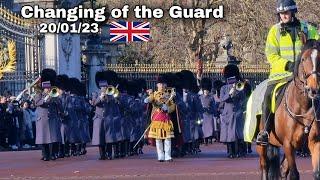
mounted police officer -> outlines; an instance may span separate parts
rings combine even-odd
[[[271,123],[273,118],[273,114],[271,112],[271,95],[276,85],[281,82],[285,82],[289,81],[292,74],[294,68],[294,64],[300,52],[303,45],[302,38],[306,36],[306,39],[320,39],[317,31],[314,27],[307,23],[296,18],[297,8],[296,4],[294,0],[277,0],[277,7],[276,11],[280,22],[272,26],[269,32],[267,39],[265,51],[268,61],[271,65],[271,69],[269,78],[270,80],[266,92],[262,109],[262,120],[265,124],[264,129],[258,134],[256,142],[262,145],[267,145],[269,140],[269,135],[271,128]]]

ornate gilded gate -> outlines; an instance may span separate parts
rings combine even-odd
[[[15,95],[25,88],[26,84],[30,83],[39,76],[41,64],[40,58],[43,56],[41,52],[43,52],[42,48],[44,41],[40,41],[40,37],[36,27],[35,22],[21,18],[17,15],[4,7],[1,6],[0,9],[0,95],[8,93]]]

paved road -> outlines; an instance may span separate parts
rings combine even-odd
[[[94,147],[90,147],[86,156],[74,157],[56,160],[57,161],[44,162],[40,160],[40,151],[0,152],[0,179],[91,179],[180,179],[186,180],[191,179],[199,179],[236,180],[248,179],[250,180],[259,179],[258,164],[258,155],[254,153],[245,158],[235,159],[227,159],[225,153],[225,148],[221,143],[208,146],[202,146],[202,152],[198,155],[185,157],[185,158],[176,159],[171,163],[161,163],[156,161],[155,147],[145,147],[143,156],[135,156],[123,159],[101,161],[97,160],[98,149]],[[312,179],[311,162],[310,158],[298,158],[298,166],[302,180],[307,179]]]

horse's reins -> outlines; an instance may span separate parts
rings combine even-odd
[[[311,108],[313,108],[314,117],[310,124],[308,125],[306,125],[297,118],[302,118],[306,116],[306,114],[310,111],[308,111],[304,114],[296,114],[293,112],[291,110],[288,104],[288,92],[287,92],[285,97],[285,101],[284,104],[286,108],[286,110],[291,118],[304,127],[304,133],[307,134],[310,132],[311,127],[316,119],[316,121],[320,121],[317,117],[318,109],[316,110],[315,104],[315,100],[318,100],[320,94],[318,93],[313,97],[309,96],[312,102],[312,104]],[[303,90],[305,97],[308,90],[307,81],[307,80],[311,75],[315,75],[318,77],[320,77],[320,73],[317,72],[315,67],[314,67],[312,72],[311,72],[308,74],[306,74],[304,68],[303,69],[303,79],[302,81],[299,77],[300,82],[302,82],[304,86],[302,92]],[[311,55],[312,62],[316,60],[317,53],[313,53],[316,51],[313,51]],[[300,87],[295,84],[296,87],[301,90]],[[315,63],[313,63],[314,65],[315,66]]]

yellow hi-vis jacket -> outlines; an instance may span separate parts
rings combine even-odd
[[[271,66],[270,74],[269,76],[269,80],[279,80],[292,75],[292,73],[285,70],[286,65],[288,61],[294,62],[296,60],[300,53],[303,45],[298,35],[296,36],[295,47],[295,60],[294,57],[293,41],[290,35],[290,33],[286,33],[286,35],[280,35],[280,29],[281,25],[279,23],[271,27],[268,34],[265,51],[267,59]],[[307,39],[312,39],[319,40],[319,35],[316,28],[305,22],[300,21],[301,27],[300,31],[307,35]]]

